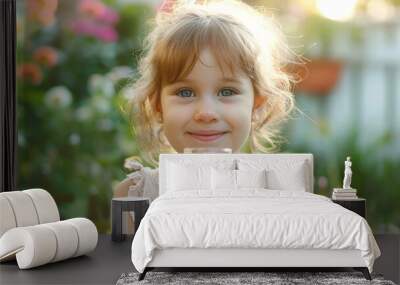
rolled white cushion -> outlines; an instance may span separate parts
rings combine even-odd
[[[66,259],[72,257],[75,253],[78,247],[78,234],[75,229],[73,229],[71,224],[65,221],[59,221],[61,222],[56,222],[44,224],[42,225],[52,230],[56,237],[57,245],[56,252],[51,262],[55,262]]]
[[[26,269],[42,265],[47,263],[54,262],[88,253],[96,247],[98,239],[98,235],[96,227],[90,220],[83,218],[76,218],[47,224],[42,224],[33,226],[13,228],[5,233],[0,239],[0,261],[8,260],[15,255],[20,269]]]
[[[1,195],[2,193],[0,195],[0,237],[6,232],[10,229],[14,228],[17,226],[13,210],[8,199]]]
[[[12,191],[8,192],[4,192],[0,194],[6,198],[9,202],[15,216],[16,224],[17,227],[21,227],[35,225],[39,223],[38,216],[34,204],[32,200],[28,194],[21,191]]]
[[[74,256],[74,257],[85,254],[95,249],[97,245],[98,239],[98,234],[97,229],[93,222],[85,218],[72,218],[74,219],[64,220],[74,226],[77,231],[78,235],[78,247]]]
[[[5,233],[0,240],[0,260],[7,256],[10,257],[16,253],[17,262],[20,269],[26,269],[42,265],[50,262],[55,255],[57,246],[56,237],[51,229],[48,228],[41,225],[36,225],[34,226],[13,228]]]
[[[36,188],[38,189],[28,189],[21,192],[28,194],[34,203],[39,220],[39,224],[55,222],[60,220],[60,218],[57,206],[53,198],[50,193],[42,189]]]

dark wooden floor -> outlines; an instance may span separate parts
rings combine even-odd
[[[120,243],[113,243],[109,235],[100,235],[98,245],[95,251],[86,256],[83,256],[27,270],[19,270],[15,261],[0,264],[0,285],[17,284],[115,284],[122,273],[135,271],[130,258],[131,248],[131,239]],[[382,256],[375,262],[374,272],[383,274],[385,278],[393,281],[398,284],[400,280],[400,235],[380,234],[375,236],[380,248],[382,252]]]
[[[400,234],[374,234],[375,238],[378,244],[381,251],[381,257],[377,259],[374,265],[374,272],[380,273],[384,275],[385,279],[391,280],[397,284],[400,284]]]
[[[131,241],[127,241],[118,243],[112,242],[110,235],[99,235],[99,239],[98,244],[95,250],[86,256],[82,256],[26,270],[19,270],[15,261],[0,264],[0,285],[19,284],[115,284],[122,273],[135,271],[130,256],[131,248]]]

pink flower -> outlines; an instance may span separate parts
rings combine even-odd
[[[158,12],[171,13],[174,9],[177,2],[177,0],[164,0],[161,4],[157,6],[156,11]],[[186,0],[186,3],[189,4],[193,4],[197,3],[198,4],[203,5],[207,3],[207,0]]]
[[[114,42],[118,40],[118,35],[116,31],[113,27],[101,23],[97,23],[92,21],[86,20],[78,20],[73,23],[72,24],[72,29],[75,33],[83,35],[87,35],[92,36],[102,41],[107,42]]]
[[[79,12],[88,16],[92,16],[97,17],[103,14],[106,7],[101,1],[97,0],[82,0],[79,5],[78,8]]]
[[[111,9],[107,7],[104,11],[102,15],[97,18],[97,20],[102,21],[106,23],[112,24],[112,25],[118,22],[119,21],[119,17],[118,13]]]
[[[169,13],[173,11],[174,6],[176,2],[176,0],[165,0],[158,6],[157,10],[158,12],[162,12]]]
[[[79,12],[85,16],[88,16],[96,20],[107,23],[112,24],[114,24],[118,22],[119,18],[119,16],[117,12],[112,9],[108,7],[100,1],[98,0],[81,0],[81,1],[78,7]]]

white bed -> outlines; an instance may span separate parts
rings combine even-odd
[[[137,270],[142,273],[139,279],[143,279],[147,270],[157,267],[296,267],[354,267],[362,270],[366,278],[370,278],[374,260],[379,256],[380,252],[367,223],[362,217],[332,202],[328,198],[313,194],[313,158],[310,154],[161,154],[159,172],[160,197],[153,202],[142,221],[137,231],[132,244],[132,261]],[[261,173],[261,169],[268,171],[267,181],[269,185],[263,188],[252,184]],[[231,189],[229,182],[221,181],[214,183],[226,173],[235,173],[235,188]],[[213,167],[212,190],[205,183],[209,165]],[[200,171],[192,177],[189,170],[199,167]],[[193,187],[186,189],[189,182]],[[245,185],[239,189],[238,185]]]

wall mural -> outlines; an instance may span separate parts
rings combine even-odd
[[[127,99],[133,96],[132,86],[140,76],[139,60],[144,53],[143,42],[150,29],[148,23],[162,8],[161,1],[117,0],[64,0],[44,1],[17,1],[17,51],[18,189],[41,187],[50,192],[57,202],[62,219],[78,216],[86,216],[95,222],[99,232],[110,232],[110,201],[115,187],[130,171],[123,166],[127,158],[134,158],[146,166],[157,167],[147,159],[149,153],[143,147],[133,125],[127,103]],[[288,58],[283,71],[292,75],[297,84],[291,85],[296,105],[290,117],[281,128],[281,143],[273,151],[314,153],[315,193],[330,196],[333,188],[342,187],[345,158],[351,156],[353,174],[351,185],[357,189],[357,195],[368,200],[367,219],[375,232],[400,232],[400,178],[400,115],[396,111],[400,106],[400,26],[394,15],[400,11],[397,1],[351,1],[354,5],[327,7],[325,1],[280,1],[243,1],[252,5],[266,8],[265,13],[274,15],[288,41],[294,58]],[[175,151],[183,152],[183,147],[199,147],[172,140],[179,135],[176,123],[164,125],[165,136]],[[227,146],[242,152],[250,152],[260,148],[271,152],[272,141],[265,140],[256,148],[249,142]],[[241,122],[248,114],[244,114],[234,122],[243,133],[237,133],[245,141],[246,126],[239,128]],[[191,139],[204,140],[215,134],[199,134],[193,131]],[[149,117],[156,123],[171,118],[162,113],[161,117]],[[180,90],[181,97],[192,97],[191,90]],[[184,116],[183,109],[175,109],[175,117]],[[199,67],[191,72],[210,75]],[[221,90],[221,96],[228,96],[233,90]],[[211,119],[203,114],[201,120]]]

